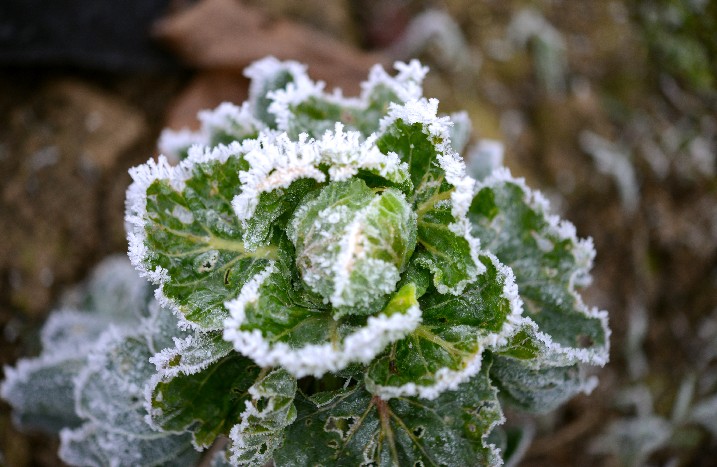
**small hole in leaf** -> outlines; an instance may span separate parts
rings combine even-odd
[[[424,463],[420,460],[416,460],[418,461],[414,462],[414,467],[425,467]]]
[[[413,433],[417,438],[421,438],[424,434],[425,432],[425,428],[422,426],[418,426],[413,429]]]
[[[592,338],[590,336],[583,334],[579,334],[576,339],[578,348],[588,348],[594,346],[594,342]]]
[[[169,368],[170,367],[174,367],[178,365],[181,361],[182,356],[180,355],[176,355],[170,359],[168,363]]]
[[[477,430],[476,425],[472,424],[469,424],[468,426],[468,430],[472,433],[473,433]]]
[[[263,454],[267,452],[268,447],[266,443],[263,443],[259,448],[258,452],[260,453],[258,454]]]
[[[334,440],[330,440],[327,444],[328,447],[335,450],[339,448],[339,444],[338,441]]]
[[[310,425],[311,427],[312,421],[311,419],[310,419],[306,419],[305,422],[305,426],[309,427]]]

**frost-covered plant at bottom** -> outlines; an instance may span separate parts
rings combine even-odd
[[[197,451],[211,447],[220,436],[229,437],[228,448],[214,461],[240,465],[412,465],[500,465],[507,456],[502,402],[530,411],[549,411],[580,391],[589,392],[597,382],[584,374],[584,366],[606,364],[609,334],[606,313],[586,307],[576,289],[587,284],[594,252],[590,240],[579,240],[572,225],[550,214],[544,198],[500,166],[490,173],[468,174],[461,156],[471,128],[466,114],[438,115],[438,100],[423,98],[421,84],[427,70],[417,62],[396,64],[396,76],[374,67],[358,98],[346,98],[309,79],[303,65],[268,58],[249,66],[250,99],[240,107],[228,104],[200,114],[199,132],[164,132],[160,144],[164,152],[182,160],[173,166],[162,156],[133,169],[127,204],[129,256],[140,273],[158,287],[148,320],[177,326],[143,324],[98,340],[80,375],[73,380],[76,389],[97,375],[133,395],[142,393],[142,409],[133,397],[115,399],[137,409],[129,416],[112,412],[112,426],[126,435],[152,430],[157,440],[166,440],[167,461],[187,435]],[[89,430],[75,429],[62,440],[82,439],[87,458],[117,455],[116,464],[158,463],[157,457],[140,461],[104,450],[116,447],[114,441],[93,442]],[[101,420],[83,407],[81,391],[75,389],[76,414],[94,427]],[[3,386],[3,395],[11,401],[23,362]],[[104,407],[98,399],[116,397],[97,388],[94,408]],[[144,425],[134,416],[142,411]]]

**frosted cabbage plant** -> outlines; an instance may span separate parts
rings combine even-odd
[[[421,84],[427,70],[417,62],[397,63],[394,77],[375,66],[357,99],[323,92],[323,84],[310,80],[301,64],[268,58],[249,66],[250,99],[240,107],[228,103],[201,114],[199,132],[165,132],[160,140],[163,152],[180,160],[175,166],[162,156],[134,169],[127,199],[129,254],[133,265],[156,286],[155,297],[117,302],[113,325],[103,311],[90,321],[78,312],[58,312],[45,327],[45,354],[8,369],[2,395],[14,405],[19,423],[38,421],[61,431],[61,455],[68,463],[129,465],[186,463],[195,450],[210,448],[219,437],[228,437],[228,444],[214,462],[260,466],[271,460],[278,466],[331,465],[500,465],[510,454],[500,405],[505,402],[529,411],[549,411],[578,392],[589,392],[597,382],[584,374],[584,366],[606,364],[609,332],[605,312],[586,307],[576,289],[587,284],[594,252],[590,240],[579,240],[572,225],[550,214],[544,198],[500,166],[490,173],[467,174],[461,155],[471,127],[465,114],[439,115],[437,100],[423,98]],[[60,393],[63,404],[54,408],[35,389]],[[73,322],[92,327],[77,334]],[[100,297],[90,308],[107,308]]]

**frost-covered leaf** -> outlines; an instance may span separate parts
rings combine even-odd
[[[656,415],[647,415],[643,416],[619,419],[609,424],[605,433],[599,436],[591,443],[590,450],[595,453],[604,454],[611,454],[617,457],[621,465],[633,467],[644,466],[652,454],[666,445],[675,434],[674,428],[668,420]]]
[[[198,460],[199,454],[192,447],[189,434],[178,435],[155,433],[153,437],[135,436],[129,434],[109,431],[93,423],[89,422],[77,429],[64,429],[61,433],[61,446],[59,452],[60,457],[66,464],[91,467],[101,467],[112,466],[121,467],[152,466],[181,467],[194,464]]]
[[[155,365],[158,377],[163,380],[167,380],[181,374],[190,375],[203,370],[220,359],[228,355],[232,349],[231,345],[223,340],[220,332],[210,332],[206,333],[196,332],[188,335],[182,339],[174,339],[172,347],[165,347],[148,360]]]
[[[468,197],[473,188],[474,181],[465,175],[465,167],[450,146],[450,122],[448,117],[437,117],[437,100],[409,102],[403,106],[393,105],[387,117],[382,121],[380,134],[377,144],[383,152],[395,152],[409,168],[414,189],[410,202],[414,205],[418,218],[418,242],[421,247],[416,253],[417,260],[434,274],[434,283],[440,293],[460,294],[464,287],[475,279],[482,270],[477,258],[478,241],[471,236],[470,230],[463,218],[469,202]]]
[[[506,358],[497,358],[490,373],[501,392],[501,396],[520,409],[532,412],[547,412],[553,410],[580,392],[589,392],[595,387],[595,381],[585,377],[578,364],[566,367],[550,367],[539,369],[531,369],[520,361]]]
[[[587,308],[575,288],[589,282],[589,272],[594,254],[591,240],[577,240],[573,225],[547,213],[547,203],[539,193],[530,191],[521,179],[513,179],[505,169],[500,169],[480,184],[470,207],[469,215],[474,235],[481,239],[482,247],[496,254],[501,261],[513,269],[527,315],[537,324],[539,331],[534,345],[543,346],[545,358],[563,357],[564,365],[576,362],[604,365],[608,357],[608,332],[606,313]]]
[[[438,294],[434,291],[420,297],[423,323],[405,338],[390,345],[387,352],[371,364],[366,375],[366,382],[369,390],[385,399],[404,395],[417,396],[433,399],[446,390],[452,390],[480,370],[481,356],[484,350],[506,342],[508,337],[514,332],[514,323],[520,318],[521,307],[511,272],[494,257],[483,254],[480,259],[486,270],[458,296]]]
[[[297,388],[296,379],[283,369],[276,369],[258,379],[248,390],[251,396],[251,400],[245,402],[246,408],[241,415],[242,422],[232,428],[230,436],[232,443],[230,449],[231,455],[230,462],[235,465],[264,465],[271,460],[275,449],[283,443],[284,437],[284,429],[296,419],[296,409],[294,404]]]
[[[145,338],[140,335],[125,335],[114,329],[110,329],[102,337],[90,355],[86,366],[77,379],[75,393],[77,414],[93,422],[105,430],[125,434],[150,436],[154,431],[145,423],[144,398],[144,387],[155,371],[148,359],[153,355]]]
[[[303,280],[312,291],[319,294],[333,305],[336,317],[347,313],[367,315],[380,310],[388,293],[392,292],[415,246],[416,236],[416,217],[401,192],[390,188],[377,195],[360,178],[344,182],[332,182],[314,196],[304,201],[296,211],[287,232],[296,249],[296,264]]]
[[[130,256],[137,267],[161,286],[162,294],[187,322],[208,330],[221,328],[221,322],[228,316],[222,303],[234,297],[245,281],[262,269],[274,252],[270,247],[248,251],[242,240],[242,228],[232,209],[231,198],[241,190],[237,172],[246,166],[244,160],[236,155],[241,149],[224,149],[191,157],[178,167],[170,167],[163,159],[132,170],[135,182],[128,191],[128,220],[133,228],[130,234]]]
[[[219,435],[228,435],[231,427],[240,421],[239,415],[244,409],[244,403],[250,396],[247,390],[254,381],[260,370],[252,361],[232,351],[218,333],[205,336],[191,336],[177,344],[177,348],[162,353],[152,359],[158,365],[159,375],[153,379],[148,389],[147,411],[152,425],[158,429],[171,432],[191,431],[194,445],[199,448],[209,447]]]
[[[397,292],[378,316],[361,316],[349,315],[336,319],[321,301],[320,297],[306,290],[293,266],[289,247],[284,249],[279,261],[247,283],[236,300],[226,303],[233,317],[225,322],[224,338],[233,343],[236,350],[248,356],[262,366],[281,366],[297,377],[308,375],[320,376],[329,371],[341,370],[353,362],[367,363],[389,343],[401,338],[416,327],[420,320],[420,311],[413,300],[406,298],[415,295],[415,288],[406,286]]]
[[[25,429],[38,429],[55,433],[64,427],[75,427],[80,425],[81,419],[74,411],[74,386],[73,381],[84,365],[84,358],[80,356],[68,357],[61,355],[45,355],[38,358],[19,360],[14,368],[5,367],[5,379],[0,387],[0,396],[13,406],[13,422],[19,427]]]
[[[285,190],[281,188],[259,194],[257,205],[252,216],[245,220],[244,242],[247,248],[255,249],[269,243],[272,227],[277,227],[285,229],[289,216],[296,208],[307,193],[316,188],[317,182],[310,178],[303,178],[292,182]]]
[[[294,61],[280,61],[273,57],[267,57],[255,62],[244,70],[244,75],[251,79],[249,94],[249,103],[255,117],[271,128],[276,128],[278,119],[274,112],[269,111],[274,100],[272,96],[276,91],[288,89],[303,93],[319,93],[323,85],[314,84],[308,77],[306,73],[306,66]]]
[[[146,281],[139,277],[125,255],[108,257],[98,264],[93,271],[87,284],[83,287],[82,300],[73,305],[78,309],[103,317],[106,321],[110,320],[118,325],[123,324],[131,325],[140,319],[148,316],[148,309],[147,305],[152,299],[152,291]]]
[[[166,129],[162,131],[158,144],[160,151],[165,155],[180,160],[187,158],[191,147],[197,145],[212,147],[222,144],[229,144],[233,142],[240,142],[246,139],[257,137],[260,131],[266,129],[266,125],[254,116],[248,103],[238,106],[228,102],[224,102],[212,110],[203,110],[198,113],[198,118],[200,122],[200,127],[198,131],[194,132],[185,129],[177,131]]]
[[[288,429],[284,445],[275,452],[276,464],[282,466],[326,465],[374,465],[378,466],[401,465],[501,465],[500,454],[485,441],[493,427],[503,421],[496,390],[491,385],[488,376],[490,360],[483,362],[482,371],[452,391],[446,392],[433,401],[416,398],[399,397],[386,401],[366,391],[360,383],[351,388],[336,391],[331,397],[323,397],[320,404],[309,398],[297,398],[298,417]]]
[[[293,139],[303,132],[318,139],[325,131],[333,129],[336,123],[340,123],[350,130],[359,132],[365,137],[378,130],[380,119],[385,116],[391,103],[403,103],[422,96],[422,82],[427,70],[414,60],[409,63],[396,62],[394,66],[398,72],[396,76],[389,76],[381,66],[377,65],[371,70],[368,81],[363,83],[361,97],[348,99],[338,93],[328,94],[323,91],[324,83],[311,81],[302,68],[300,76],[297,72],[282,90],[278,88],[267,96],[272,101],[267,110],[275,115],[278,130],[286,131]],[[291,66],[291,62],[284,62],[285,66]]]

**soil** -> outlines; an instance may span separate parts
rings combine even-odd
[[[626,388],[644,384],[653,395],[655,414],[669,418],[683,378],[717,372],[714,359],[699,367],[695,362],[703,347],[716,344],[700,341],[702,327],[717,320],[717,119],[715,90],[694,89],[684,77],[663,70],[642,30],[637,2],[551,1],[532,2],[565,41],[564,68],[556,80],[540,73],[539,49],[507,43],[509,25],[529,2],[456,0],[433,2],[380,1],[305,2],[302,7],[286,2],[253,2],[271,18],[285,18],[318,29],[358,52],[387,57],[400,52],[393,48],[414,15],[436,6],[454,18],[463,35],[462,52],[472,66],[446,61],[444,51],[434,45],[420,49],[419,57],[431,67],[425,94],[440,98],[442,111],[468,110],[478,136],[501,139],[506,145],[505,163],[532,186],[544,191],[557,211],[576,225],[579,236],[592,236],[597,252],[592,285],[583,292],[586,303],[609,311],[613,334],[611,363],[596,371],[601,383],[591,395],[577,397],[552,414],[533,417],[537,435],[520,466],[622,465],[617,457],[588,449],[612,422],[631,415],[615,403]],[[247,84],[231,70],[183,69],[175,63],[146,72],[130,67],[110,71],[91,64],[15,63],[6,59],[0,73],[0,323],[0,364],[7,365],[38,352],[37,331],[63,290],[80,280],[105,255],[126,250],[123,217],[128,168],[156,155],[156,140],[164,124],[180,125],[198,108],[213,106],[224,96],[242,96]],[[37,433],[19,433],[11,424],[9,406],[0,402],[0,466],[58,465],[56,440]],[[654,465],[711,465],[717,457],[717,441],[700,428],[689,443],[668,443],[648,458]],[[588,131],[628,162],[620,171],[606,166],[590,149]],[[710,388],[698,388],[696,396],[707,396]],[[509,414],[509,419],[523,420],[519,414]]]

